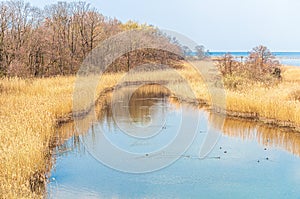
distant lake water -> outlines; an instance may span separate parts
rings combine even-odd
[[[277,59],[282,63],[280,64],[287,65],[296,66],[300,66],[300,52],[273,52],[273,55],[275,55]],[[242,57],[240,56],[247,57],[249,54],[249,52],[229,52],[231,54],[235,57]],[[227,52],[210,52],[210,55],[213,56],[224,56]]]

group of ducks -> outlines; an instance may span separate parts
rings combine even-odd
[[[269,157],[266,157],[265,160],[269,160]],[[225,154],[228,152],[225,150],[224,153]],[[267,149],[268,148],[264,148],[265,152]],[[260,160],[257,160],[258,163],[260,163]],[[222,147],[218,148],[221,150],[222,150]]]

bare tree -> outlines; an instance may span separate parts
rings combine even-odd
[[[253,48],[246,62],[246,64],[248,68],[248,70],[251,70],[253,76],[263,76],[267,74],[273,74],[276,68],[277,72],[279,69],[280,71],[280,64],[279,62],[267,47],[262,45],[256,46],[258,47]],[[277,73],[277,77],[281,75],[278,75],[278,72]]]
[[[0,75],[6,75],[9,63],[7,62],[8,54],[7,50],[8,52],[7,40],[6,36],[7,38],[9,15],[9,9],[7,5],[3,2],[1,2],[0,5],[0,46]]]
[[[209,51],[205,49],[206,48],[202,45],[199,45],[195,47],[196,53],[196,57],[197,55],[198,59],[202,60],[208,58],[209,56]]]
[[[237,72],[238,68],[239,69],[237,65],[238,65],[231,54],[230,53],[226,53],[218,62],[219,69],[223,76],[231,75],[234,73],[232,72]]]

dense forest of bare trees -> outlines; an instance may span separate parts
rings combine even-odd
[[[43,76],[62,75],[75,74],[83,60],[93,48],[97,46],[100,42],[113,35],[125,30],[137,28],[143,26],[133,22],[128,22],[124,24],[116,19],[105,17],[87,3],[83,2],[75,2],[71,3],[61,2],[47,6],[43,9],[37,8],[21,0],[13,0],[0,3],[0,76],[40,77]],[[141,52],[134,52],[128,53],[119,59],[115,65],[114,70],[127,70],[135,64],[140,62],[146,59],[154,61],[165,60],[166,52],[161,52],[153,50],[150,53],[150,57]],[[178,56],[167,57],[171,59],[178,59]]]

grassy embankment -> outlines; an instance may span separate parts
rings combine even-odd
[[[0,195],[4,198],[25,198],[42,197],[42,194],[32,193],[31,189],[38,187],[38,182],[45,180],[43,175],[49,168],[51,154],[49,147],[55,135],[55,130],[58,120],[67,117],[72,110],[72,96],[75,77],[54,77],[56,78],[36,79],[4,79],[0,80],[0,102],[1,106],[0,113]],[[258,83],[252,83],[243,89],[235,90],[226,90],[227,94],[227,105],[228,113],[237,116],[245,116],[265,121],[287,126],[300,126],[300,120],[299,112],[300,108],[300,91],[299,87],[300,79],[300,69],[291,67],[286,67],[283,73],[283,81],[277,85],[266,87]],[[209,97],[199,75],[195,75],[194,71],[186,65],[183,69],[177,71],[189,82],[197,97],[209,103]],[[164,80],[164,84],[181,91],[181,82],[176,80],[167,70],[158,72],[149,72],[144,74],[140,74],[132,81],[146,81],[151,77],[155,77],[156,80]],[[105,84],[100,84],[98,89],[99,93],[105,89],[114,86],[122,74],[104,75]],[[182,91],[180,96],[190,98]]]

